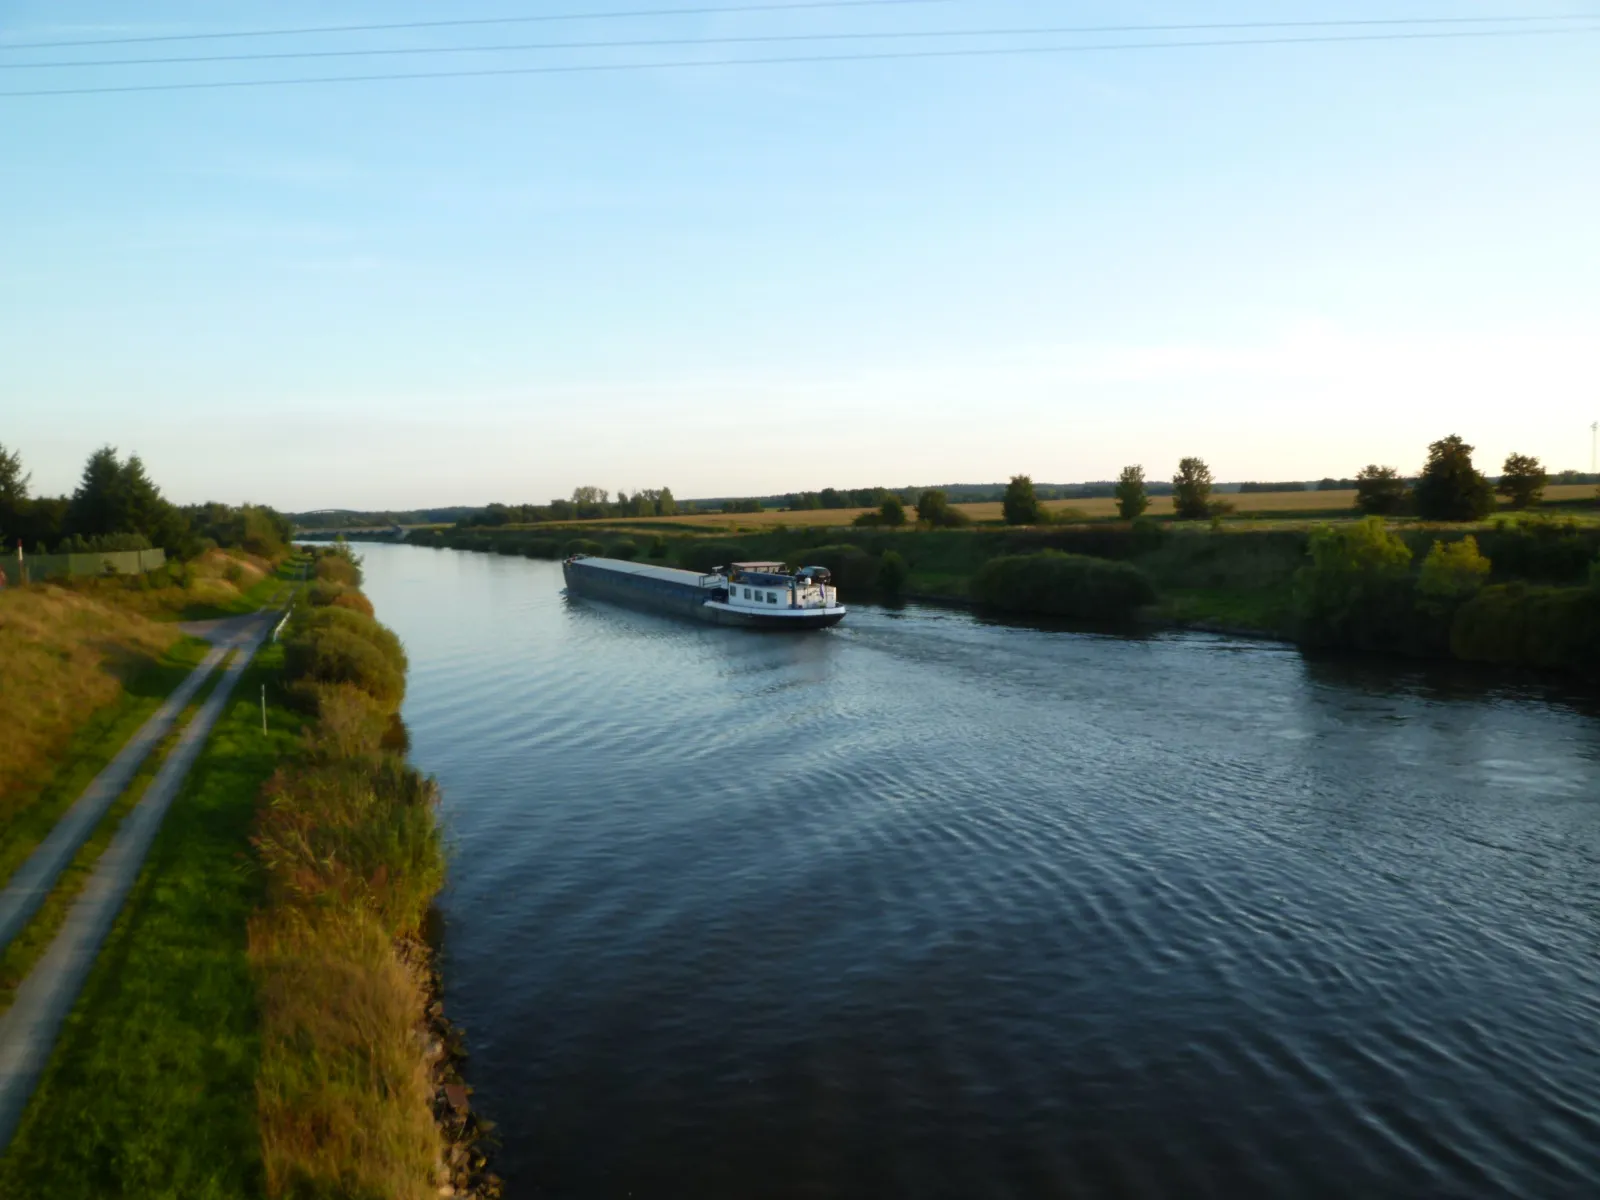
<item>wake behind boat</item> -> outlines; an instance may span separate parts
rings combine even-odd
[[[840,605],[830,572],[824,567],[807,567],[791,572],[786,565],[774,562],[736,563],[705,574],[608,558],[576,555],[564,560],[563,570],[568,592],[722,624],[768,629],[809,630],[829,627],[841,621],[848,611]]]

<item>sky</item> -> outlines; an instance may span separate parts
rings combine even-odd
[[[1572,35],[1230,46],[535,74],[0,98],[0,444],[22,452],[37,494],[70,491],[89,452],[105,443],[139,454],[171,500],[268,503],[285,510],[544,502],[586,483],[621,491],[668,485],[681,497],[1000,480],[1020,472],[1050,482],[1108,479],[1133,462],[1162,479],[1185,454],[1205,457],[1220,481],[1347,477],[1370,462],[1417,470],[1431,441],[1458,432],[1492,473],[1512,450],[1587,471],[1600,387],[1600,8]],[[448,8],[403,0],[201,3],[15,0],[0,6],[0,45],[294,27],[586,13],[589,20],[0,51],[0,92],[334,75],[1280,36],[1303,30],[938,38],[532,50],[78,68],[15,65],[114,58],[1210,22],[1536,16],[1583,10],[1570,3],[991,0],[596,19],[619,8],[694,7],[693,0],[479,0]]]

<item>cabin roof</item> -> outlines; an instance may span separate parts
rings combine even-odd
[[[757,572],[776,573],[783,573],[785,564],[780,562],[739,562],[732,564],[733,569]]]

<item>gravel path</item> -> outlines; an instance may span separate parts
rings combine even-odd
[[[19,987],[12,1007],[0,1019],[0,1152],[7,1146],[49,1056],[60,1028],[77,997],[99,950],[136,878],[164,816],[240,677],[277,619],[274,613],[238,621],[223,634],[228,640],[211,653],[219,656],[232,644],[240,650],[209,697],[185,729],[136,807],[124,818],[46,954]]]
[[[44,901],[62,872],[117,798],[124,792],[153,748],[167,736],[178,717],[226,653],[229,643],[215,645],[196,667],[145,722],[57,822],[49,834],[0,889],[0,951],[24,928]]]

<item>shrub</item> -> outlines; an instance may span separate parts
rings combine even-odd
[[[1471,457],[1474,448],[1457,436],[1453,435],[1430,445],[1428,461],[1412,492],[1417,514],[1425,520],[1462,522],[1482,520],[1493,508],[1493,491],[1488,479],[1474,468]]]
[[[1312,561],[1295,574],[1294,593],[1301,640],[1313,645],[1416,652],[1419,633],[1415,602],[1415,587],[1408,570],[1413,554],[1403,540],[1387,529],[1381,518],[1371,517],[1340,527],[1322,527],[1312,532],[1307,549]]]
[[[882,512],[874,511],[859,514],[852,521],[852,526],[858,528],[877,528],[883,524]]]
[[[1178,518],[1187,520],[1202,519],[1208,517],[1213,482],[1210,469],[1204,461],[1194,456],[1182,459],[1173,480],[1173,505]]]
[[[899,527],[905,525],[907,520],[904,504],[897,496],[892,495],[885,498],[880,507],[880,520],[883,525],[889,527]]]
[[[1421,595],[1436,603],[1457,603],[1472,595],[1486,583],[1492,568],[1491,562],[1480,553],[1475,539],[1469,536],[1457,542],[1435,541],[1420,571],[1417,587]]]
[[[1017,475],[1010,480],[1003,499],[1003,514],[1005,522],[1010,525],[1032,525],[1042,523],[1045,519],[1042,507],[1035,494],[1033,482],[1029,475]]]
[[[348,629],[326,628],[299,632],[286,639],[284,677],[290,684],[350,684],[366,692],[388,711],[397,711],[404,694],[404,675],[378,646]]]
[[[804,552],[804,565],[824,566],[832,573],[835,584],[842,593],[853,595],[871,594],[878,586],[882,561],[859,546],[847,544],[834,544],[815,548]]]
[[[231,584],[237,585],[244,579],[244,569],[238,562],[229,562],[223,570],[223,578]]]
[[[329,607],[338,608],[356,612],[368,617],[374,617],[374,610],[372,604],[362,593],[355,591],[346,591],[333,597]]]
[[[647,551],[649,558],[661,559],[667,557],[669,547],[666,539],[660,535],[655,535],[651,538]]]
[[[392,665],[402,672],[407,669],[408,663],[401,641],[394,632],[371,617],[339,606],[299,613],[291,626],[291,636],[314,636],[329,630],[339,630],[361,638],[376,647]]]
[[[609,547],[608,552],[610,557],[627,561],[631,561],[638,557],[639,549],[638,544],[629,539],[624,539],[612,543]]]
[[[1582,526],[1570,518],[1560,519],[1544,515],[1522,514],[1514,518],[1497,520],[1493,529],[1481,535],[1481,544],[1493,564],[1496,575],[1503,580],[1516,579],[1554,583],[1583,583],[1590,562],[1600,548],[1600,529]]]
[[[316,579],[328,582],[353,587],[359,587],[362,581],[362,573],[359,562],[348,549],[341,548],[336,550],[326,550],[318,553],[314,574]]]
[[[892,596],[898,595],[903,588],[909,573],[909,569],[905,560],[898,552],[891,550],[884,553],[880,560],[878,575],[878,585],[882,591]]]
[[[578,555],[600,556],[604,554],[604,548],[599,542],[580,538],[569,541],[564,548],[564,557],[568,558]]]
[[[526,542],[523,547],[523,554],[530,559],[554,560],[560,556],[560,544],[553,539],[545,538],[535,538]]]
[[[1114,493],[1120,517],[1125,520],[1133,520],[1142,516],[1149,507],[1150,501],[1147,491],[1143,466],[1134,465],[1123,468]]]
[[[1392,516],[1401,512],[1407,501],[1406,485],[1396,468],[1374,465],[1363,468],[1356,477],[1356,505],[1362,513],[1371,516]]]
[[[1006,611],[1093,621],[1117,621],[1129,619],[1137,609],[1154,601],[1156,592],[1145,573],[1130,564],[1053,551],[1032,554],[1004,556],[990,560],[974,576],[971,587],[973,597],[987,607]]]
[[[1459,608],[1452,623],[1450,645],[1454,656],[1469,661],[1592,673],[1600,670],[1600,593],[1587,588],[1539,587],[1516,583],[1486,587]]]

